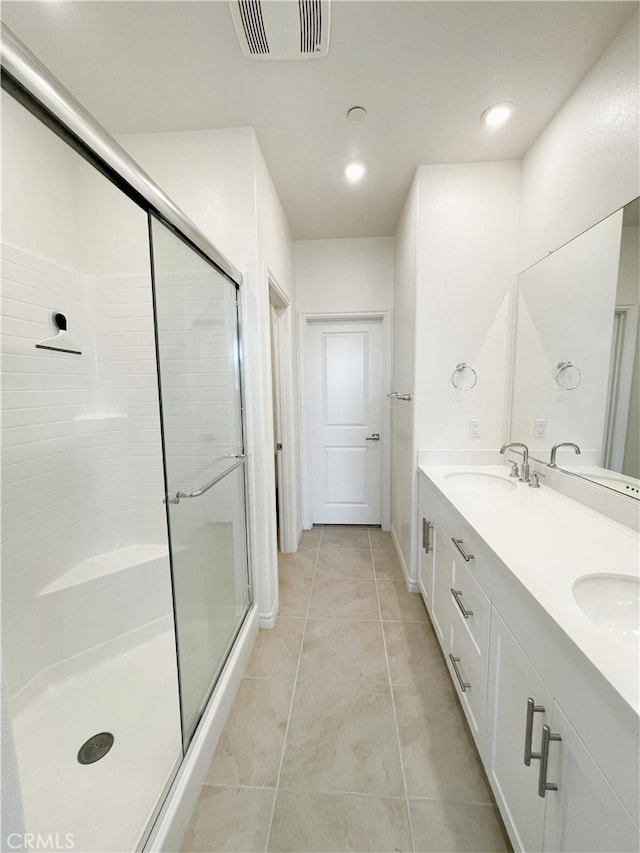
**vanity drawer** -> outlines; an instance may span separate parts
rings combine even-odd
[[[492,565],[496,558],[494,554],[470,526],[428,479],[425,475],[421,473],[419,485],[421,516],[427,521],[442,527],[442,536],[447,537],[457,555],[461,558],[488,598],[491,598],[493,569]]]
[[[479,655],[486,658],[488,653],[491,610],[491,603],[473,576],[465,563],[456,556],[453,563],[451,597],[451,605],[460,619],[463,626],[469,633]]]
[[[487,659],[485,655],[480,655],[469,632],[463,624],[464,619],[453,614],[450,630],[450,649],[445,656],[456,691],[480,754],[483,754],[483,745],[486,710]]]

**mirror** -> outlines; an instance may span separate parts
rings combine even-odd
[[[582,449],[579,457],[572,448],[562,448],[557,452],[556,466],[633,497],[640,498],[639,304],[640,300],[639,237],[639,202],[638,198],[523,272],[518,278],[516,336],[512,393],[511,440],[526,442],[532,457],[549,464],[552,445],[571,441]]]

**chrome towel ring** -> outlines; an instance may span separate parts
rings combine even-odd
[[[558,362],[555,378],[556,383],[562,388],[569,391],[577,389],[580,385],[582,381],[582,375],[580,370],[577,365],[570,361]],[[572,378],[570,373],[564,371],[575,371]]]
[[[475,370],[465,362],[456,365],[456,367],[451,376],[451,383],[455,389],[466,391],[471,390],[477,383],[477,374]]]

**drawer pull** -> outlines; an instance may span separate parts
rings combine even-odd
[[[433,550],[430,546],[429,537],[430,530],[432,526],[431,522],[430,522],[423,518],[422,543],[423,550],[428,554]]]
[[[545,713],[544,706],[534,704],[533,698],[528,697],[527,702],[524,755],[524,764],[529,767],[532,759],[540,760],[542,753],[532,753],[533,717],[534,713]]]
[[[458,551],[465,561],[465,562],[469,562],[469,561],[474,559],[474,554],[467,554],[462,546],[463,544],[463,540],[454,538],[452,538],[452,541]]]
[[[467,682],[464,682],[461,675],[457,665],[460,661],[460,658],[453,656],[453,654],[449,653],[449,657],[451,661],[453,668],[461,688],[462,692],[466,692],[466,690],[471,688],[471,684]]]
[[[552,734],[548,725],[543,725],[538,788],[538,796],[544,799],[547,791],[558,791],[558,786],[554,783],[547,782],[547,775],[549,752],[549,745],[550,741],[561,741],[561,735],[553,733]]]
[[[466,609],[461,600],[460,597],[462,595],[462,591],[451,588],[451,592],[453,597],[461,612],[465,619],[467,619],[473,615],[473,611]]]

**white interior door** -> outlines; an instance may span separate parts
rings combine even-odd
[[[311,499],[312,523],[354,524],[381,524],[382,441],[384,386],[384,351],[382,322],[373,320],[334,320],[309,323],[306,368],[306,388],[308,431],[311,444]]]
[[[274,456],[277,509],[279,550],[283,550],[284,536],[284,515],[285,511],[282,448],[282,419],[281,396],[281,384],[279,372],[280,358],[280,347],[278,313],[275,306],[270,304],[271,355],[272,373],[273,432],[274,436]]]

